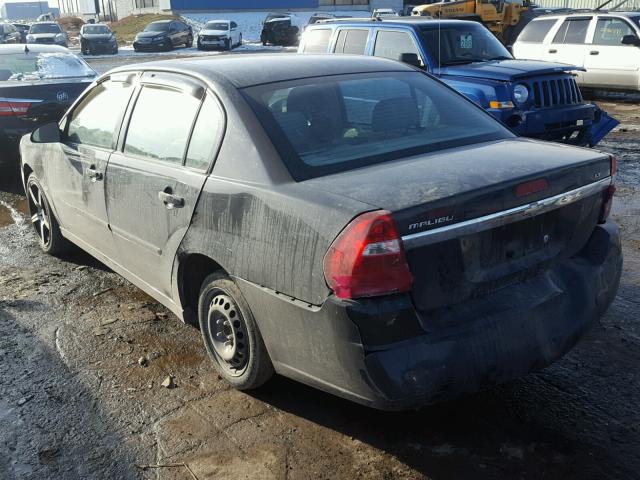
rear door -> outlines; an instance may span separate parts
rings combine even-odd
[[[587,36],[592,20],[592,16],[582,16],[578,17],[567,17],[560,25],[552,39],[552,43],[548,46],[546,60],[572,65],[582,68],[584,64],[585,57],[590,47],[586,42]]]
[[[370,29],[366,28],[344,28],[339,30],[334,47],[334,53],[338,53],[362,55],[366,54]]]
[[[583,81],[584,85],[595,87],[614,87],[637,89],[639,82],[640,60],[640,48],[632,45],[623,45],[620,40],[626,35],[637,35],[636,31],[628,21],[620,17],[604,16],[598,16],[588,54],[585,59],[584,67],[588,70],[583,74]]]
[[[129,118],[127,132],[117,152],[112,155],[106,173],[106,200],[109,225],[113,234],[116,251],[113,258],[126,270],[163,296],[171,298],[171,272],[177,249],[190,223],[197,200],[222,137],[224,126],[224,113],[214,94],[206,93],[202,85],[178,74],[148,73],[143,75],[140,90]]]
[[[559,20],[556,18],[543,18],[545,19],[533,20],[527,25],[520,34],[513,46],[513,53],[516,59],[544,60],[550,60],[549,48],[545,41],[549,37],[549,33]]]

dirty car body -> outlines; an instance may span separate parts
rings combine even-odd
[[[622,260],[617,226],[607,218],[612,198],[615,163],[611,156],[586,149],[519,138],[477,106],[437,80],[400,62],[356,56],[273,55],[157,62],[123,68],[103,76],[47,135],[43,127],[21,141],[23,172],[36,224],[42,209],[34,208],[38,192],[45,196],[62,234],[166,305],[188,324],[207,313],[206,279],[223,276],[254,319],[275,372],[366,405],[384,409],[413,408],[503,382],[549,364],[564,354],[605,311],[617,292]],[[152,106],[162,100],[173,137],[142,129],[146,111],[159,114]],[[104,94],[114,107],[105,124],[93,122],[88,113]],[[216,298],[208,311],[230,307]],[[170,123],[180,107],[181,125]]]
[[[358,21],[332,21],[310,26],[304,33],[299,50],[303,54],[311,47],[313,53],[356,53],[400,60],[403,54],[412,55],[418,66],[435,75],[485,109],[519,135],[583,146],[594,146],[619,123],[594,104],[584,101],[575,79],[575,72],[581,68],[565,64],[515,59],[488,29],[475,21],[407,19],[366,22]]]

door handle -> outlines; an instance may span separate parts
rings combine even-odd
[[[549,51],[548,52],[553,54],[557,53],[557,49],[549,49]]]
[[[101,172],[97,171],[95,165],[91,165],[87,170],[87,175],[91,180],[93,182],[99,181],[103,180],[103,175]]]
[[[170,210],[176,208],[180,208],[184,207],[184,198],[177,196],[172,194],[170,188],[168,188],[163,191],[159,191],[158,194],[159,199],[163,202],[166,208]]]
[[[592,50],[591,52],[590,50],[590,55],[598,55],[599,53],[599,51]]]

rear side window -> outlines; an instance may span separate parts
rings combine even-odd
[[[556,19],[547,19],[545,20],[532,21],[522,31],[517,40],[521,42],[536,43],[542,43],[552,27],[554,26],[557,21]]]
[[[339,31],[335,49],[335,53],[353,54],[362,55],[365,53],[369,31],[361,29],[344,29]]]
[[[394,60],[399,60],[402,53],[414,53],[421,57],[410,35],[406,32],[384,31],[379,31],[376,38],[374,52],[374,56],[386,58]]]
[[[332,33],[332,29],[316,29],[308,32],[305,36],[305,42],[304,53],[326,53]]]
[[[114,132],[118,129],[121,118],[129,101],[133,88],[130,83],[106,81],[96,86],[80,103],[71,114],[71,119],[68,124],[67,133],[67,141],[73,143],[108,149],[112,148]]]
[[[182,164],[190,131],[200,104],[199,100],[192,96],[176,90],[147,85],[141,90],[131,117],[124,148],[126,154],[141,156],[174,164]]]
[[[224,118],[223,113],[217,101],[209,94],[205,99],[193,130],[186,158],[185,165],[192,168],[203,170],[207,169],[220,142],[224,123]]]
[[[602,18],[598,20],[595,32],[593,43],[599,45],[621,45],[621,38],[627,35],[635,35],[635,33],[628,23],[621,19],[615,18]]]
[[[585,42],[587,30],[590,24],[591,18],[580,18],[578,19],[567,19],[561,26],[554,38],[553,43],[566,44],[584,44]]]
[[[418,72],[386,72],[315,78],[264,85],[244,89],[250,103],[294,178],[298,181],[373,164],[446,148],[511,137],[510,133],[497,121],[473,104],[432,79]]]

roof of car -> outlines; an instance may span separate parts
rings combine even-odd
[[[169,23],[177,20],[171,19],[167,19],[169,20],[159,20],[148,23],[151,24],[168,23]]]
[[[57,22],[53,21],[38,21],[40,22],[35,22],[31,24],[32,26],[35,25],[55,25],[59,26],[59,24]]]
[[[478,23],[478,22],[466,20],[448,19],[437,20],[428,18],[415,16],[416,17],[390,17],[379,20],[368,18],[348,18],[340,19],[340,18],[325,20],[314,24],[313,27],[319,27],[323,25],[343,25],[352,23],[361,26],[366,23],[371,26],[390,25],[400,25],[404,24],[422,26],[434,26],[441,25]]]
[[[303,55],[277,54],[255,54],[229,55],[213,57],[198,57],[150,62],[142,64],[126,66],[115,69],[114,72],[137,70],[155,70],[178,71],[182,73],[206,77],[213,81],[228,81],[237,88],[241,88],[263,84],[283,81],[324,76],[393,71],[415,71],[412,67],[396,61],[381,58],[355,55],[319,55],[307,54]]]
[[[33,44],[4,44],[0,46],[0,54],[20,54],[25,52],[25,46],[30,53],[65,53],[72,54],[67,48],[60,46],[55,45]]]
[[[582,17],[592,15],[611,15],[631,17],[640,17],[640,12],[628,11],[618,11],[596,10],[576,10],[569,12],[551,12],[547,14],[539,16],[534,19],[535,20],[542,18],[557,17],[557,18],[572,17]]]

